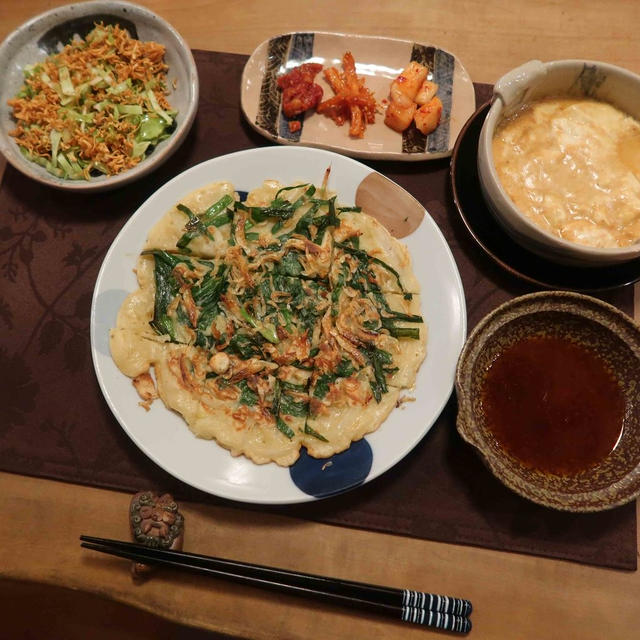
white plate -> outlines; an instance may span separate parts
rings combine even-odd
[[[451,53],[432,45],[390,38],[322,32],[295,32],[274,37],[259,45],[246,63],[241,82],[241,105],[248,122],[261,134],[281,144],[297,144],[333,150],[353,157],[410,161],[440,158],[450,155],[461,128],[475,110],[475,93],[471,79],[459,60]],[[384,124],[384,113],[377,114],[375,124],[368,125],[363,139],[350,138],[347,124],[339,127],[328,117],[308,110],[301,120],[302,129],[294,134],[289,131],[288,122],[281,113],[281,93],[275,84],[278,76],[305,62],[312,62],[341,69],[342,57],[347,50],[355,56],[357,76],[363,77],[379,103],[388,98],[391,81],[414,59],[430,68],[429,78],[439,84],[438,94],[443,104],[443,112],[440,126],[430,136],[424,136],[412,125],[402,134],[392,130]],[[333,96],[333,92],[320,73],[314,81],[324,89],[323,100]]]
[[[305,456],[289,470],[275,464],[257,465],[242,457],[235,458],[214,442],[195,438],[179,415],[167,410],[160,401],[155,402],[149,412],[138,406],[139,398],[130,380],[117,369],[109,353],[108,331],[115,326],[117,312],[126,295],[138,287],[133,268],[150,228],[177,202],[191,192],[213,181],[229,180],[239,190],[249,191],[267,179],[276,179],[287,185],[299,179],[321,183],[326,167],[332,165],[330,185],[343,205],[353,205],[357,186],[372,170],[358,162],[327,151],[297,147],[267,147],[244,151],[209,160],[186,171],[163,186],[143,204],[124,226],[107,253],[96,282],[91,310],[91,344],[95,371],[105,398],[122,427],[141,450],[166,471],[194,487],[218,496],[245,502],[277,504],[304,502],[329,494],[339,493],[378,476],[398,462],[417,445],[436,420],[452,391],[457,360],[466,336],[466,314],[464,294],[459,274],[450,250],[438,227],[427,213],[418,229],[404,239],[413,257],[415,271],[422,287],[423,315],[428,327],[427,357],[419,372],[414,394],[416,400],[394,410],[382,426],[343,454],[319,462]],[[305,482],[329,484],[310,495],[297,487],[292,478],[302,476]]]

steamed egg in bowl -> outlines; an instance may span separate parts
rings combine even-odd
[[[640,238],[640,122],[608,103],[586,98],[549,97],[532,102],[501,122],[495,132],[492,143],[494,163],[503,188],[520,211],[539,227],[560,238],[588,246],[604,248],[629,246]]]
[[[532,61],[508,74],[496,84],[493,102],[481,133],[478,155],[480,182],[487,203],[498,221],[515,240],[527,248],[553,261],[575,265],[596,266],[630,260],[640,256],[640,77],[610,65],[580,61],[562,61],[547,63]]]

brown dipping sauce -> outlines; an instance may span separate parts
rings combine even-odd
[[[546,472],[561,475],[572,475],[596,465],[614,449],[622,432],[625,409],[625,400],[621,389],[603,361],[590,351],[580,345],[555,337],[530,337],[515,343],[496,359],[487,371],[481,389],[481,400],[485,412],[487,428],[492,432],[500,446],[527,466]]]

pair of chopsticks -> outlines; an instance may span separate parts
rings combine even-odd
[[[398,589],[274,568],[186,552],[147,547],[133,543],[81,535],[81,547],[147,564],[158,564],[226,579],[243,584],[271,589],[283,593],[308,596],[330,602],[360,609],[407,622],[459,633],[469,633],[472,624],[468,618],[472,610],[472,604],[467,600],[403,589]]]

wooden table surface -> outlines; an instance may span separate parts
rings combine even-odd
[[[256,590],[193,577],[159,575],[143,586],[134,586],[122,562],[80,552],[76,537],[81,532],[125,539],[128,535],[126,516],[130,495],[0,472],[0,611],[0,636],[10,638],[117,638],[192,639],[223,637],[268,639],[327,638],[337,639],[438,637],[435,633],[294,598],[277,597]],[[468,597],[475,603],[473,639],[537,639],[626,640],[637,636],[640,617],[640,574],[595,568],[567,562],[336,527],[226,508],[184,504],[190,550],[362,581],[420,588]],[[173,24],[193,48],[248,54],[268,36],[292,30],[320,30],[382,35],[432,43],[456,53],[476,82],[494,82],[506,71],[529,59],[583,58],[606,61],[640,73],[640,47],[636,46],[640,15],[636,0],[615,0],[607,5],[591,0],[406,0],[384,3],[336,0],[317,2],[191,0],[188,4],[171,0],[140,1]],[[30,17],[65,2],[45,0],[0,0],[0,39]]]

